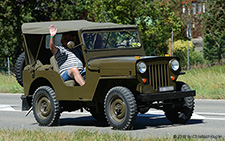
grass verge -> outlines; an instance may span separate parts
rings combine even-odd
[[[84,141],[88,140],[93,141],[103,141],[107,140],[112,141],[118,140],[117,141],[125,140],[134,141],[142,140],[134,137],[116,134],[110,134],[102,133],[95,131],[96,132],[92,132],[85,130],[75,130],[72,132],[60,131],[51,131],[47,132],[42,130],[38,131],[32,130],[11,130],[13,131],[7,130],[0,130],[0,140],[12,140],[16,141],[25,140],[39,140],[58,141],[64,141],[62,140],[69,141]]]
[[[194,138],[190,136],[167,137],[157,138],[153,137],[149,137],[143,138],[133,137],[129,135],[124,135],[117,133],[107,134],[109,133],[101,133],[97,131],[91,132],[87,130],[75,130],[70,132],[66,131],[46,131],[48,132],[41,130],[27,130],[21,129],[23,130],[0,130],[0,140],[3,141],[7,141],[11,140],[15,141],[19,141],[23,140],[24,141],[35,140],[60,141],[64,140],[69,141],[84,141],[88,140],[93,141],[148,141],[152,140],[161,141],[188,141],[203,140],[203,138]],[[213,137],[213,139],[217,139],[222,140],[221,136],[217,138]],[[212,137],[207,138],[212,140]]]
[[[191,89],[196,90],[196,98],[209,99],[225,99],[225,65],[221,66],[217,66],[201,69],[196,69],[188,71],[187,71],[185,75],[183,75],[179,76],[178,81],[182,81],[188,84],[191,88]]]
[[[24,91],[23,87],[20,86],[17,82],[15,77],[13,76],[12,75],[9,79],[8,75],[5,75],[0,73],[0,81],[1,79],[0,84],[0,93],[23,93]]]

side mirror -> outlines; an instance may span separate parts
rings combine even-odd
[[[75,43],[72,41],[70,41],[67,43],[67,47],[70,49],[71,49],[75,47]]]

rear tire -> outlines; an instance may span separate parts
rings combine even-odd
[[[134,96],[130,90],[125,87],[118,86],[111,89],[110,89],[105,98],[104,106],[105,110],[106,118],[109,124],[109,125],[113,127],[113,129],[122,130],[132,129],[133,125],[134,121],[135,122],[137,114],[137,105]]]
[[[59,101],[56,100],[55,92],[54,91],[51,87],[47,86],[40,86],[35,92],[33,96],[32,105],[33,103],[33,113],[36,120],[39,124],[41,126],[56,126],[59,124],[60,110]]]
[[[188,121],[189,121],[193,113],[194,109],[194,103],[195,105],[194,98],[192,97],[186,97],[173,102],[181,101],[180,102],[182,103],[179,105],[171,105],[171,107],[166,107],[167,110],[164,111],[167,118],[170,121],[174,124],[184,124]],[[182,82],[177,82],[177,90],[184,91],[189,91],[190,89],[188,85]]]

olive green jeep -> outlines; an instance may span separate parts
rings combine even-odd
[[[164,111],[167,118],[173,123],[184,124],[191,118],[194,108],[194,101],[195,91],[191,90],[187,84],[176,81],[179,75],[185,74],[181,72],[180,61],[179,57],[168,57],[146,56],[139,32],[138,27],[134,25],[123,25],[111,23],[95,23],[82,20],[74,21],[40,22],[36,23],[26,23],[22,25],[22,29],[25,45],[25,52],[17,59],[18,72],[18,80],[24,88],[24,95],[21,96],[22,102],[22,110],[32,111],[37,122],[42,126],[52,126],[59,125],[60,118],[60,114],[65,111],[85,110],[91,113],[94,118],[99,121],[107,121],[109,125],[116,129],[124,130],[132,128],[138,113],[144,114],[151,108],[160,109]],[[63,33],[69,32],[79,37],[78,40],[69,42],[69,46],[77,50],[79,56],[86,68],[85,81],[85,85],[81,87],[73,80],[64,82],[58,72],[58,67],[54,57],[49,48],[49,31],[48,27],[52,24],[57,28],[58,32],[55,38],[56,44],[60,46],[60,40]]]

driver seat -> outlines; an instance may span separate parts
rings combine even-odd
[[[50,59],[50,63],[54,71],[58,72],[59,74],[59,70],[54,54]],[[64,82],[66,86],[75,86],[76,84],[75,80],[68,80]],[[62,81],[63,81],[63,80],[62,79]]]

